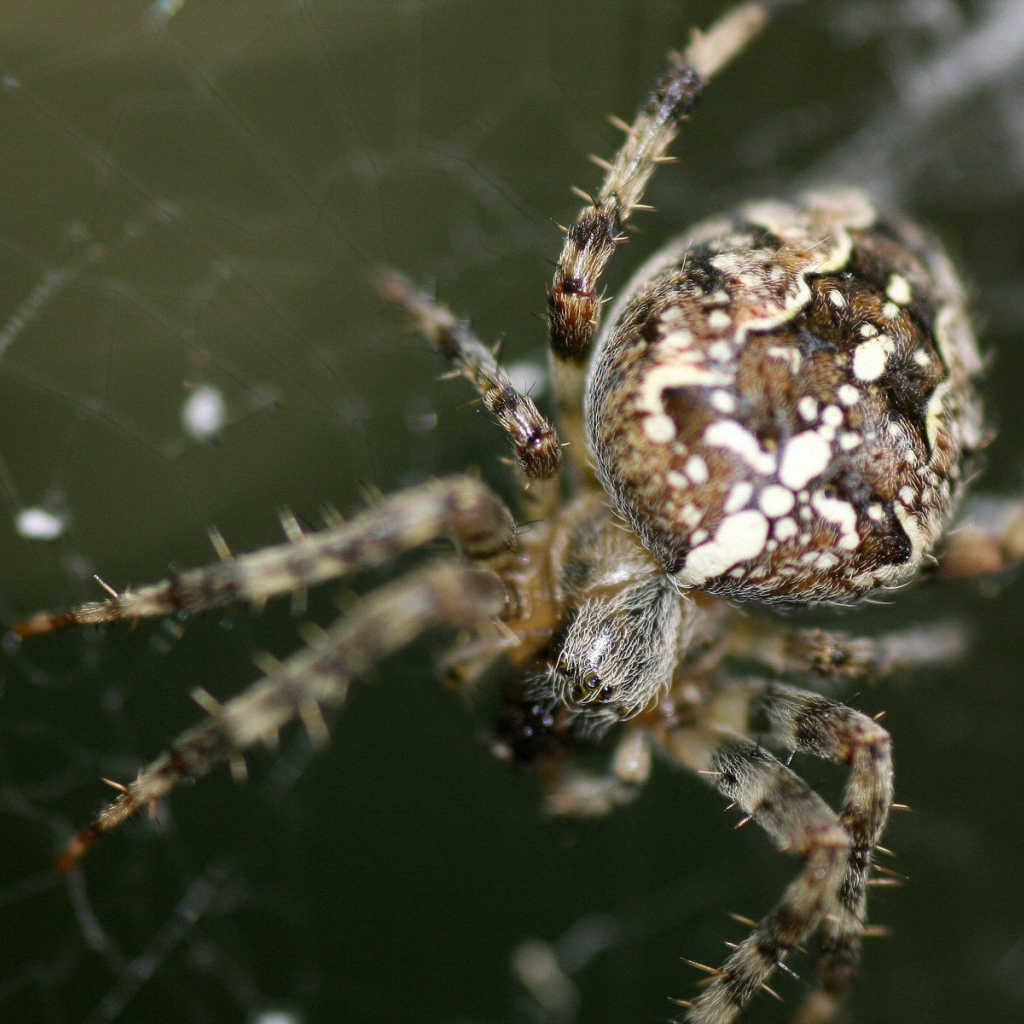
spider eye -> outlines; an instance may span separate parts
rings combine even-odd
[[[956,279],[937,244],[904,222],[881,224],[862,193],[839,192],[811,198],[805,207],[766,202],[745,207],[732,219],[703,224],[647,262],[613,312],[595,353],[587,385],[587,434],[600,477],[616,506],[664,568],[682,584],[732,598],[793,602],[849,600],[914,575],[948,522],[961,490],[968,456],[983,443],[982,415],[971,381],[981,366]]]

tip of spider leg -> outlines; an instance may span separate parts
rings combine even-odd
[[[5,646],[11,650],[16,649],[22,641],[30,637],[58,630],[74,623],[73,617],[66,615],[55,615],[43,612],[35,615],[30,618],[14,624],[5,636],[4,641]]]
[[[373,272],[371,279],[381,297],[388,301],[399,303],[405,303],[409,296],[416,292],[410,280],[396,270],[390,267],[382,267]]]
[[[62,853],[58,858],[54,865],[56,872],[60,875],[64,875],[71,871],[88,850],[92,846],[99,834],[91,825],[75,835],[69,842]]]

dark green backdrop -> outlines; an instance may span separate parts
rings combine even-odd
[[[5,617],[96,595],[93,571],[120,588],[211,557],[204,530],[215,523],[238,551],[276,540],[279,506],[315,521],[323,502],[351,511],[365,486],[390,487],[475,464],[503,488],[502,441],[457,384],[436,384],[438,362],[367,289],[366,271],[381,258],[438,287],[489,338],[505,332],[511,361],[541,359],[543,291],[563,223],[576,209],[567,186],[597,182],[586,153],[609,154],[618,140],[604,115],[630,116],[668,48],[720,7],[713,2],[188,0],[159,32],[142,3],[27,0],[0,10],[0,325],[0,495],[0,611]],[[680,955],[717,962],[738,930],[724,912],[763,913],[794,868],[751,828],[735,834],[718,798],[664,764],[642,800],[605,821],[544,821],[532,783],[489,759],[479,741],[483,722],[432,683],[430,644],[383,668],[339,716],[330,750],[312,759],[297,735],[275,757],[257,756],[247,788],[220,774],[174,795],[159,820],[123,828],[62,882],[48,871],[59,842],[105,798],[99,775],[124,779],[199,713],[186,696],[198,684],[226,696],[256,677],[252,654],[294,648],[297,619],[285,602],[266,612],[54,638],[5,654],[0,712],[0,1019],[14,1022],[240,1022],[279,1007],[308,1022],[540,1022],[510,966],[513,950],[530,937],[558,943],[575,970],[579,1024],[663,1021],[696,981]],[[651,193],[657,209],[615,261],[610,283],[681,225],[749,195],[783,193],[824,176],[872,186],[939,230],[969,274],[994,369],[987,385],[999,430],[985,484],[1006,491],[1020,485],[1024,314],[1024,24],[1018,0],[810,2],[784,18],[709,94]],[[861,1024],[1018,1020],[1024,1015],[1021,617],[1024,590],[1014,578],[989,595],[967,587],[906,593],[843,623],[865,631],[960,614],[978,631],[969,663],[856,694],[858,707],[888,711],[898,759],[898,795],[916,810],[894,822],[887,840],[910,884],[878,893],[872,915],[895,933],[871,945],[852,1011]],[[216,445],[187,439],[178,417],[194,383],[220,389],[229,420]],[[17,510],[44,505],[71,518],[59,541],[28,540],[14,529]],[[304,615],[327,622],[339,591],[328,587]],[[807,763],[801,768],[833,795],[840,778]],[[749,1019],[779,1021],[785,1013],[764,998]]]

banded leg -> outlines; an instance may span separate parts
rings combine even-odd
[[[317,532],[295,536],[290,542],[236,557],[227,557],[219,564],[188,570],[170,579],[59,613],[42,612],[14,626],[12,631],[21,638],[69,626],[163,616],[179,611],[196,613],[241,602],[259,605],[272,597],[342,577],[356,570],[383,566],[400,554],[449,533],[467,556],[478,560],[496,555],[514,546],[515,528],[509,511],[487,486],[472,477],[460,476],[436,480],[390,495],[349,522]]]
[[[866,889],[874,852],[884,830],[893,796],[893,777],[890,741],[887,731],[868,716],[822,696],[787,685],[756,681],[723,689],[708,709],[709,717],[741,733],[758,735],[770,743],[849,766],[851,770],[838,820],[847,838],[841,883],[820,924],[823,937],[819,965],[821,989],[810,998],[800,1019],[803,1024],[817,1024],[833,1018],[851,981],[858,959],[866,918]],[[766,792],[770,812],[780,803],[778,797]],[[760,942],[763,921],[746,942]],[[759,815],[733,796],[756,821]],[[717,1017],[698,1017],[693,1019],[718,1024]],[[732,957],[723,969],[729,974]]]
[[[599,773],[572,766],[560,766],[560,770],[543,779],[546,789],[545,809],[549,814],[582,817],[603,816],[616,807],[633,801],[649,778],[652,758],[649,732],[646,728],[631,722],[624,729],[615,747],[607,770]]]
[[[751,619],[737,619],[729,638],[727,653],[730,657],[748,659],[782,674],[809,675],[831,683],[845,683],[852,680],[881,678],[901,669],[948,665],[965,652],[970,638],[968,630],[962,622],[954,619],[893,632],[876,637],[855,637],[828,630],[801,628]]]
[[[442,560],[379,588],[360,601],[349,614],[283,663],[279,663],[243,693],[221,705],[202,691],[193,694],[210,717],[183,733],[136,777],[96,819],[72,839],[58,863],[59,870],[68,871],[98,838],[135,813],[161,799],[183,781],[205,774],[219,764],[240,759],[256,743],[273,744],[283,726],[299,716],[314,739],[325,739],[327,730],[321,709],[339,706],[346,698],[349,683],[384,658],[412,642],[423,631],[436,626],[466,627],[500,615],[504,601],[504,585],[491,571]]]
[[[602,300],[596,286],[618,243],[625,240],[624,229],[634,210],[641,209],[642,196],[657,165],[670,160],[665,153],[707,83],[765,27],[770,13],[799,0],[753,0],[730,9],[704,33],[696,32],[685,52],[669,54],[669,66],[640,109],[632,125],[613,121],[626,132],[626,139],[612,161],[594,160],[607,171],[603,185],[595,197],[574,189],[587,203],[568,229],[548,297],[551,360],[560,409],[571,446],[582,445],[582,402],[583,384],[593,341],[599,325]]]
[[[676,729],[663,739],[672,754],[703,777],[765,830],[779,849],[797,854],[805,863],[801,872],[788,886],[778,904],[734,950],[719,970],[711,970],[711,981],[691,1007],[686,1019],[693,1024],[730,1024],[779,967],[784,967],[790,950],[806,941],[837,904],[850,859],[852,840],[834,811],[798,776],[758,744],[727,729],[710,726]]]
[[[849,857],[836,909],[824,918],[819,966],[821,990],[808,1001],[802,1019],[807,1022],[827,1021],[834,1016],[856,970],[866,919],[867,886],[875,849],[881,839],[893,800],[893,773],[890,738],[886,730],[873,719],[842,704],[794,687],[778,684],[764,684],[753,689],[749,712],[750,730],[764,733],[771,741],[851,768],[838,818],[850,838]]]
[[[557,497],[559,471],[562,459],[561,443],[555,429],[539,411],[532,399],[518,391],[491,351],[487,349],[468,326],[397,272],[387,271],[380,276],[380,288],[386,298],[402,307],[411,315],[419,329],[476,389],[485,407],[505,432],[512,445],[522,488],[527,495],[539,499],[551,509]]]

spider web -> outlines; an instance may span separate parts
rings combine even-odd
[[[585,153],[609,154],[618,140],[603,114],[630,115],[670,46],[721,7],[706,1],[190,0],[82,5],[36,0],[0,11],[0,268],[0,544],[0,610],[6,618],[97,596],[94,572],[118,588],[211,559],[206,530],[214,523],[236,551],[278,540],[277,508],[316,524],[324,502],[350,512],[364,494],[477,464],[507,494],[502,441],[457,384],[438,384],[438,361],[374,295],[367,278],[382,261],[430,283],[487,338],[507,334],[507,359],[543,402],[543,288],[574,202],[566,186],[597,181]],[[0,1017],[27,1022],[300,1021],[575,1022],[666,1018],[665,996],[693,990],[678,954],[718,962],[726,909],[756,915],[769,907],[792,867],[750,830],[735,837],[714,796],[662,766],[641,801],[602,822],[543,822],[533,784],[486,757],[475,718],[432,683],[430,644],[382,668],[338,717],[331,749],[315,758],[299,733],[273,755],[256,755],[246,787],[219,773],[109,838],[67,879],[52,874],[53,855],[105,798],[98,776],[125,780],[200,714],[186,695],[197,684],[223,697],[255,679],[254,652],[289,653],[300,617],[329,621],[338,590],[296,606],[50,638],[4,654],[0,718]],[[813,3],[785,19],[713,87],[676,150],[684,159],[654,182],[654,205],[608,275],[613,288],[642,254],[683,224],[746,197],[839,178],[867,185],[936,227],[970,273],[996,367],[988,388],[1001,425],[986,480],[1007,491],[1019,484],[1021,329],[1024,319],[1024,21],[1018,0]],[[889,709],[897,742],[900,796],[918,810],[891,831],[911,887],[874,905],[896,936],[869,952],[857,1020],[952,1021],[1019,1017],[1024,999],[1024,916],[1014,902],[1024,865],[1017,840],[1024,706],[1019,685],[1021,588],[1011,584],[992,602],[966,590],[915,594],[850,621],[851,630],[964,613],[980,634],[970,666],[856,698],[867,710]],[[756,1020],[784,1019],[773,1006],[758,1004]]]

